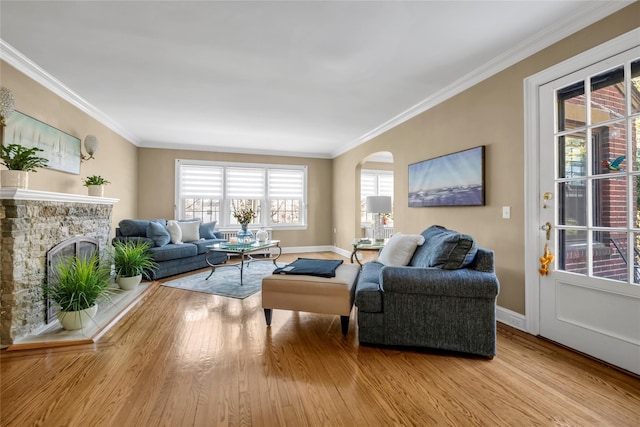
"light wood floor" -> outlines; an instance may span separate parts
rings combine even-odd
[[[0,353],[0,417],[3,426],[318,426],[421,426],[444,425],[467,426],[640,426],[640,380],[545,341],[499,324],[497,356],[492,360],[435,352],[358,346],[355,309],[347,337],[341,335],[339,317],[274,310],[272,327],[266,328],[259,294],[240,300],[153,285],[147,296],[95,344]],[[313,253],[313,257],[338,257],[334,254]],[[285,256],[281,260],[294,259],[300,254]]]

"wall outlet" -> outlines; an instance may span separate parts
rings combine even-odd
[[[502,209],[502,218],[505,219],[510,219],[510,206],[503,206]]]

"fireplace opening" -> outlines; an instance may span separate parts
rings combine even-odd
[[[73,256],[84,259],[88,257],[98,256],[99,252],[99,241],[95,238],[87,236],[76,236],[63,241],[48,251],[46,258],[47,262],[46,269],[46,280],[48,285],[55,285],[55,272],[58,264],[67,258]],[[56,306],[48,297],[46,300],[46,311],[45,316],[47,325],[57,318],[55,316]]]

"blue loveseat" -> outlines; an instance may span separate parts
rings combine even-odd
[[[478,247],[473,237],[439,226],[431,226],[423,232],[424,243],[416,248],[407,265],[385,265],[379,262],[367,262],[363,267],[357,283],[355,301],[358,311],[358,333],[360,343],[396,346],[424,347],[475,354],[490,358],[496,354],[496,300],[499,290],[499,283],[494,270],[494,251]]]
[[[171,236],[167,228],[167,220],[162,219],[150,220],[126,219],[121,221],[116,229],[113,241],[141,241],[149,243],[151,252],[158,267],[145,275],[147,279],[154,280],[203,268],[208,266],[205,257],[208,245],[226,241],[219,232],[214,231],[215,222],[197,224],[197,236],[190,236],[192,240],[180,243],[171,243]],[[213,264],[219,264],[227,261],[226,253],[213,252],[208,255],[208,260]]]

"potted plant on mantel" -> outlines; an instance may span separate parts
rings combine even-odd
[[[28,172],[37,172],[36,168],[44,167],[48,164],[48,159],[38,156],[37,153],[44,150],[37,147],[28,148],[19,144],[10,144],[0,146],[0,154],[1,164],[8,168],[0,172],[0,186],[7,188],[21,188],[23,189],[28,187]]]
[[[54,277],[52,281],[44,285],[43,290],[44,296],[49,298],[58,305],[57,317],[64,329],[69,330],[81,329],[91,321],[96,316],[98,308],[98,302],[102,299],[109,301],[114,288],[110,288],[110,270],[109,266],[101,264],[97,256],[83,258],[72,256],[62,259],[54,268]]]
[[[153,256],[149,249],[150,245],[146,242],[142,242],[129,240],[130,241],[114,241],[113,260],[115,268],[116,281],[122,290],[133,290],[141,283],[143,272],[156,268],[158,264],[153,260]]]
[[[84,186],[88,188],[88,195],[91,196],[104,197],[104,187],[106,184],[110,184],[110,182],[104,178],[99,175],[91,175],[83,180]]]

